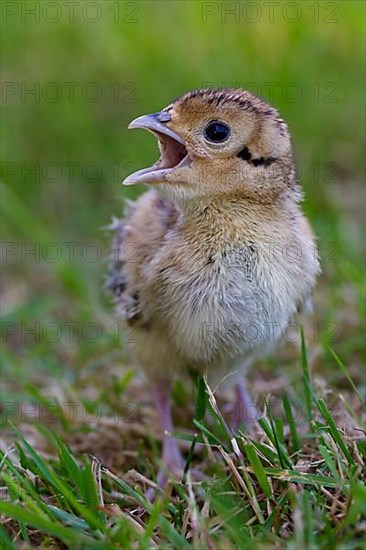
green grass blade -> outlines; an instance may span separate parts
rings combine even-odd
[[[324,487],[329,487],[333,488],[347,486],[347,483],[340,481],[338,477],[336,479],[327,476],[315,474],[311,474],[303,472],[297,472],[293,470],[287,470],[272,468],[264,468],[265,472],[267,476],[273,478],[285,481],[299,484],[304,485],[312,485],[319,488]]]
[[[147,500],[145,496],[134,490],[130,485],[113,473],[106,468],[102,468],[103,473],[107,476],[114,482],[115,482],[122,491],[129,496],[134,499],[137,503],[148,511],[150,511],[151,507],[151,503]]]
[[[87,457],[84,457],[84,466],[80,469],[79,482],[79,489],[85,503],[91,510],[95,511],[99,505],[99,499],[96,486],[96,482],[92,471],[91,464]],[[102,522],[103,520],[103,515],[98,514]]]
[[[351,466],[355,466],[355,463],[348,449],[346,444],[343,439],[341,434],[337,428],[333,419],[323,399],[320,398],[316,400],[319,410],[324,418],[328,426],[329,432],[335,442],[339,446],[348,462]]]
[[[202,377],[198,377],[196,388],[195,416],[195,417],[199,422],[204,418],[207,406],[207,402],[206,383]]]
[[[265,418],[260,418],[259,422],[265,431],[267,436],[273,444],[275,446],[280,464],[282,468],[293,468],[293,464],[288,455],[287,450],[283,444],[279,441],[270,407],[267,398],[265,401],[266,405],[266,409],[270,423],[267,422]]]
[[[83,531],[87,532],[89,529],[88,523],[84,520],[76,516],[58,508],[52,505],[48,505],[48,506],[52,513],[54,517],[61,521],[65,526],[71,527],[79,531]]]
[[[309,427],[310,431],[313,432],[312,421],[313,417],[312,410],[312,400],[313,392],[312,388],[309,368],[308,364],[306,344],[305,339],[303,326],[301,326],[301,361],[303,373],[304,385],[304,390],[306,410]]]
[[[260,455],[272,466],[277,463],[277,459],[278,459],[277,453],[269,446],[267,444],[261,443],[255,441],[251,441],[252,444]]]
[[[324,445],[319,444],[318,449],[324,460],[329,470],[332,474],[334,478],[339,478],[339,474],[337,470],[336,466],[326,446]]]
[[[366,487],[361,481],[356,481],[351,487],[351,499],[350,504],[345,521],[345,526],[348,526],[357,523],[357,522],[362,514],[366,518]]]
[[[172,544],[174,549],[181,550],[188,550],[192,547],[187,540],[181,535],[167,519],[160,515],[159,522],[162,530]]]
[[[286,415],[287,420],[290,430],[291,438],[292,442],[293,452],[297,453],[300,449],[300,441],[295,420],[294,419],[290,402],[287,396],[284,396],[283,401],[284,410]]]
[[[303,511],[304,523],[304,534],[306,547],[312,549],[317,550],[318,546],[316,543],[314,534],[315,528],[314,523],[313,512],[310,500],[310,495],[308,492],[304,492],[301,499],[301,506]]]
[[[79,483],[80,468],[78,464],[68,448],[63,441],[62,441],[57,433],[53,433],[52,435],[54,443],[56,443],[57,448],[61,463],[64,467],[68,473],[71,479],[77,484]]]
[[[257,478],[260,485],[267,498],[272,498],[272,490],[267,478],[265,471],[261,462],[254,447],[250,444],[245,444],[247,445],[243,445],[246,455],[253,469],[254,474]]]
[[[210,443],[211,444],[222,445],[225,449],[228,452],[227,448],[221,440],[211,431],[204,425],[200,422],[195,419],[194,418],[193,422],[196,427],[206,435]]]
[[[185,463],[183,475],[183,481],[185,484],[187,474],[194,455],[194,452],[198,438],[198,434],[195,434],[192,440],[192,442]]]

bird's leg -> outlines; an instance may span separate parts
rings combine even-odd
[[[230,410],[230,426],[235,432],[240,427],[250,428],[252,423],[256,416],[253,412],[253,406],[255,409],[255,404],[248,390],[243,376],[240,376],[237,381],[235,388],[235,397],[233,405]]]
[[[184,461],[179,449],[176,440],[171,436],[173,428],[171,410],[171,401],[170,397],[171,393],[171,387],[162,387],[160,386],[153,389],[155,403],[163,432],[162,467],[159,472],[157,478],[158,485],[162,487],[166,484],[168,473],[179,474],[183,473]]]

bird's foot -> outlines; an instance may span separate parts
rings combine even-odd
[[[176,481],[181,482],[185,476],[185,461],[178,448],[175,441],[172,439],[170,443],[168,443],[168,452],[165,447],[163,452],[162,463],[157,475],[155,487],[151,487],[147,490],[146,495],[147,499],[151,502],[153,502],[159,492],[164,492],[170,483]],[[207,478],[198,468],[189,468],[190,480],[197,482],[202,481]]]
[[[185,462],[176,442],[170,435],[165,437],[163,449],[162,464],[157,475],[156,484],[158,489],[164,490],[169,479],[182,479],[184,471]],[[155,499],[156,489],[151,487],[148,490],[146,494],[147,499],[151,502]]]

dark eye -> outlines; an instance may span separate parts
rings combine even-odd
[[[230,129],[225,123],[216,121],[209,122],[204,131],[205,138],[210,141],[216,143],[220,143],[225,141],[228,137],[230,133]]]

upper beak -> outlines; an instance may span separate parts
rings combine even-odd
[[[147,130],[159,132],[171,137],[184,145],[185,143],[183,139],[176,133],[167,127],[165,123],[170,121],[170,114],[162,112],[161,113],[151,114],[141,116],[135,119],[128,124],[128,129],[142,128]]]
[[[132,121],[128,126],[129,129],[139,128],[146,129],[153,133],[158,138],[161,155],[158,161],[151,167],[140,170],[130,175],[123,181],[123,185],[130,185],[142,183],[156,183],[163,182],[166,176],[174,170],[177,166],[181,166],[184,160],[188,158],[184,139],[175,132],[166,126],[166,122],[170,122],[170,113],[163,111],[159,113],[140,116]]]

